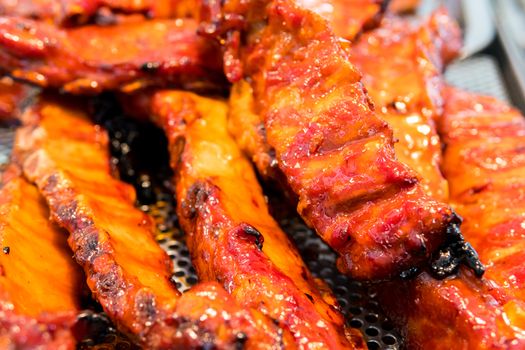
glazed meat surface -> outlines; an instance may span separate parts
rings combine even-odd
[[[372,29],[379,26],[380,22],[390,0],[297,0],[298,5],[311,10],[328,20],[335,34],[348,40],[352,40],[364,31]]]
[[[225,39],[225,69],[228,77],[233,83],[248,77],[253,94],[251,113],[262,116],[268,144],[275,149],[276,160],[289,185],[299,199],[298,212],[340,256],[338,266],[341,271],[359,279],[378,279],[391,277],[411,267],[423,264],[443,241],[448,228],[456,224],[456,216],[449,207],[426,196],[415,172],[395,158],[392,130],[379,114],[374,113],[370,101],[360,80],[360,74],[348,60],[345,52],[322,18],[297,6],[291,1],[254,2],[242,8],[233,0],[207,10],[215,24],[204,26],[203,31],[215,35],[222,34]],[[233,30],[228,18],[245,19],[239,27],[248,28],[244,34],[246,45],[241,45],[239,32]]]
[[[72,330],[81,309],[80,299],[84,285],[84,277],[82,271],[71,257],[72,253],[67,244],[67,233],[48,221],[49,211],[44,200],[35,187],[24,179],[16,166],[11,166],[2,176],[0,195],[0,272],[0,348],[5,349],[75,349],[75,341]]]
[[[269,214],[266,202],[251,165],[241,152],[227,131],[226,125],[227,105],[223,102],[180,91],[159,91],[151,96],[151,113],[154,119],[166,132],[172,152],[172,164],[177,174],[175,182],[180,223],[187,234],[187,243],[199,278],[204,281],[219,281],[241,306],[258,309],[276,321],[293,335],[298,348],[309,349],[313,344],[320,349],[364,349],[364,341],[360,335],[352,334],[353,339],[346,339],[345,335],[351,336],[351,330],[345,330],[344,318],[340,313],[335,299],[326,286],[322,285],[323,294],[318,287],[322,282],[314,280],[292,243]]]
[[[149,18],[161,18],[184,17],[192,14],[190,7],[189,1],[183,0],[0,0],[0,15],[5,16],[17,16],[49,21],[59,24],[83,24],[98,16],[107,16],[113,14],[110,12],[117,13],[129,14],[138,13],[143,14]]]
[[[0,122],[5,121],[10,121],[14,120],[19,116],[20,110],[20,105],[30,94],[30,88],[22,84],[14,82],[11,78],[7,77],[2,77],[0,80]]]
[[[24,114],[26,126],[18,131],[14,154],[23,162],[25,175],[36,184],[49,205],[52,219],[69,231],[69,244],[74,253],[75,260],[84,268],[89,288],[109,316],[119,328],[148,349],[192,348],[215,347],[221,349],[243,345],[249,348],[272,349],[288,343],[289,336],[263,315],[251,310],[238,307],[225,291],[214,283],[202,284],[181,296],[170,280],[172,271],[171,260],[153,239],[153,221],[134,206],[135,195],[131,186],[112,178],[105,131],[90,122],[81,108],[68,106],[51,100],[44,100]]]
[[[197,25],[193,20],[166,20],[134,21],[106,27],[88,26],[72,29],[59,29],[50,24],[17,17],[0,17],[0,69],[7,71],[11,76],[40,86],[57,88],[70,93],[97,93],[102,91],[119,89],[127,91],[151,85],[172,85],[196,89],[215,86],[223,82],[219,51],[214,43],[196,35]]]
[[[396,154],[399,160],[406,164],[420,175],[422,184],[427,194],[436,200],[448,201],[448,186],[439,168],[441,161],[441,146],[434,121],[442,112],[442,96],[443,80],[441,70],[445,62],[450,60],[461,49],[461,34],[458,27],[442,8],[421,24],[414,27],[409,20],[390,17],[384,20],[382,27],[364,35],[359,41],[349,49],[350,59],[363,74],[362,80],[375,106],[376,110],[393,129],[395,138],[399,140],[395,145]]]
[[[386,309],[404,329],[409,347],[416,349],[523,349],[525,345],[523,338],[525,330],[525,281],[523,272],[525,225],[525,121],[518,111],[495,99],[448,88],[445,94],[445,113],[437,125],[446,146],[443,168],[450,185],[451,202],[464,219],[462,229],[465,236],[475,247],[487,269],[483,279],[475,278],[470,271],[462,270],[457,277],[438,282],[424,273],[414,281],[392,287],[381,297]]]

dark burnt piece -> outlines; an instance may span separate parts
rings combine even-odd
[[[208,192],[206,188],[206,184],[201,182],[195,182],[190,188],[187,195],[185,200],[181,202],[182,210],[182,215],[189,219],[194,219],[197,215],[199,209],[208,197]]]
[[[264,237],[263,236],[257,229],[252,226],[248,224],[241,224],[239,232],[250,237],[250,240],[253,236],[255,246],[257,247],[259,251],[262,251],[264,241]]]
[[[430,269],[435,278],[442,279],[454,274],[458,271],[460,265],[465,265],[474,272],[476,276],[480,277],[484,274],[485,269],[479,258],[478,254],[470,244],[466,242],[460,230],[462,220],[460,216],[454,213],[454,216],[447,228],[446,240],[434,256],[431,262]]]

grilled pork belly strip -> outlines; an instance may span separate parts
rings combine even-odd
[[[460,51],[461,43],[461,35],[458,27],[442,8],[420,25],[415,26],[408,20],[390,16],[383,20],[381,27],[365,34],[353,45],[348,48],[349,59],[363,74],[362,80],[377,110],[393,129],[395,137],[399,139],[395,146],[396,156],[420,175],[422,185],[429,196],[442,201],[448,200],[448,186],[439,169],[441,158],[441,147],[433,120],[442,113],[442,85],[441,70],[444,64]],[[267,142],[261,116],[253,113],[253,91],[247,82],[241,81],[233,85],[230,101],[229,129],[245,153],[250,156],[264,178],[277,178],[277,165],[272,149]]]
[[[201,29],[206,34],[225,37],[225,71],[232,83],[245,79],[252,90],[252,113],[263,117],[268,145],[274,148],[280,170],[299,199],[298,212],[340,256],[338,266],[342,272],[359,279],[379,279],[392,277],[407,269],[424,264],[444,240],[447,231],[456,226],[459,220],[448,205],[436,201],[426,196],[415,172],[395,158],[392,130],[379,114],[374,113],[358,72],[347,59],[347,54],[322,18],[288,0],[252,1],[241,6],[234,0],[222,2],[211,2],[203,13],[210,19]]]
[[[448,186],[439,168],[442,156],[441,146],[434,121],[442,112],[442,96],[443,80],[441,73],[443,65],[459,52],[461,45],[461,31],[443,8],[432,14],[427,20],[416,26],[406,19],[387,17],[381,27],[362,36],[360,40],[348,50],[351,62],[358,68],[363,75],[362,80],[377,110],[393,129],[395,137],[400,140],[395,145],[396,155],[400,161],[406,164],[420,175],[422,184],[427,194],[433,198],[443,201],[448,201]]]
[[[344,317],[340,314],[335,298],[328,292],[322,296],[316,284],[322,282],[314,280],[292,243],[269,214],[266,202],[251,165],[226,130],[227,106],[224,102],[181,91],[158,91],[150,96],[150,112],[157,124],[164,129],[169,142],[173,167],[176,173],[176,186],[179,220],[187,235],[187,243],[199,278],[204,281],[219,281],[241,306],[260,309],[293,335],[298,348],[307,349],[314,345],[320,349],[364,349],[364,341],[360,335],[345,331]],[[345,335],[352,336],[349,342]]]
[[[106,27],[88,26],[72,29],[59,29],[50,24],[17,17],[0,17],[0,69],[8,72],[12,77],[45,87],[59,88],[69,93],[96,93],[106,90],[132,90],[151,85],[172,85],[195,89],[215,86],[223,83],[220,56],[216,44],[196,35],[197,24],[192,20],[168,20],[134,21]]]
[[[487,269],[483,279],[479,280],[469,271],[461,270],[457,277],[441,281],[434,280],[424,273],[414,281],[392,286],[381,297],[386,310],[404,329],[409,347],[416,349],[523,349],[525,345],[525,277],[523,265],[525,253],[525,120],[518,111],[495,99],[448,88],[445,94],[445,113],[437,125],[446,147],[444,155],[443,169],[450,186],[451,202],[464,219],[462,230],[465,236],[475,247]]]
[[[36,187],[23,178],[18,167],[11,165],[2,176],[0,196],[0,349],[75,349],[75,338],[73,334],[73,327],[81,310],[80,298],[83,294],[84,278],[82,271],[71,257],[72,253],[66,243],[67,233],[52,224],[48,221],[49,211],[45,202]]]
[[[36,184],[49,205],[52,219],[70,232],[69,243],[76,260],[84,269],[89,287],[108,315],[119,328],[148,349],[196,348],[213,347],[227,349],[242,345],[257,349],[277,349],[289,344],[289,336],[263,315],[251,310],[238,307],[225,291],[215,283],[201,284],[181,296],[170,281],[172,268],[170,260],[153,238],[153,221],[134,206],[135,193],[132,188],[111,176],[106,133],[88,120],[83,110],[48,100],[44,100],[25,113],[26,126],[18,131],[14,155],[23,161],[25,175]]]
[[[160,18],[185,17],[192,13],[189,7],[189,1],[179,0],[57,0],[0,0],[0,15],[5,16],[17,16],[42,20],[51,21],[60,24],[82,24],[87,22],[94,17],[111,15],[112,13],[123,13],[127,14],[140,13],[145,15],[149,18]]]

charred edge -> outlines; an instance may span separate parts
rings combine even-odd
[[[174,321],[173,327],[177,330],[177,334],[183,337],[187,333],[189,337],[194,338],[198,340],[198,349],[209,350],[215,349],[217,348],[215,336],[213,332],[208,330],[201,322],[193,320],[187,317],[183,316],[178,316]]]
[[[113,300],[118,298],[121,291],[125,289],[125,284],[120,275],[117,267],[118,266],[114,265],[109,268],[109,271],[103,273],[99,273],[95,274],[94,278],[96,281],[95,286],[97,294],[103,298]]]
[[[255,228],[252,226],[248,224],[242,224],[240,229],[241,229],[243,233],[249,236],[254,237],[254,241],[255,245],[259,251],[262,251],[263,247],[264,239],[263,235]]]
[[[154,324],[156,320],[157,316],[157,312],[156,303],[154,296],[148,293],[138,295],[135,301],[135,308],[138,318],[142,320],[144,324]]]
[[[481,277],[486,270],[480,261],[477,253],[471,245],[465,241],[463,235],[461,234],[460,227],[462,220],[455,212],[453,216],[447,228],[447,238],[445,242],[438,251],[431,263],[430,269],[434,276],[439,279],[442,279],[454,274],[458,271],[460,265],[464,265],[471,269],[475,274],[476,276]]]
[[[196,182],[190,187],[186,196],[186,199],[182,201],[181,205],[182,211],[182,215],[186,218],[191,220],[196,218],[199,209],[207,199],[209,195],[205,185],[201,182]]]

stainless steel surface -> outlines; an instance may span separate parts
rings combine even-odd
[[[445,76],[448,83],[457,87],[470,91],[482,94],[490,95],[505,101],[509,102],[509,96],[497,61],[494,57],[487,55],[478,55],[458,61],[450,65],[445,72]]]

